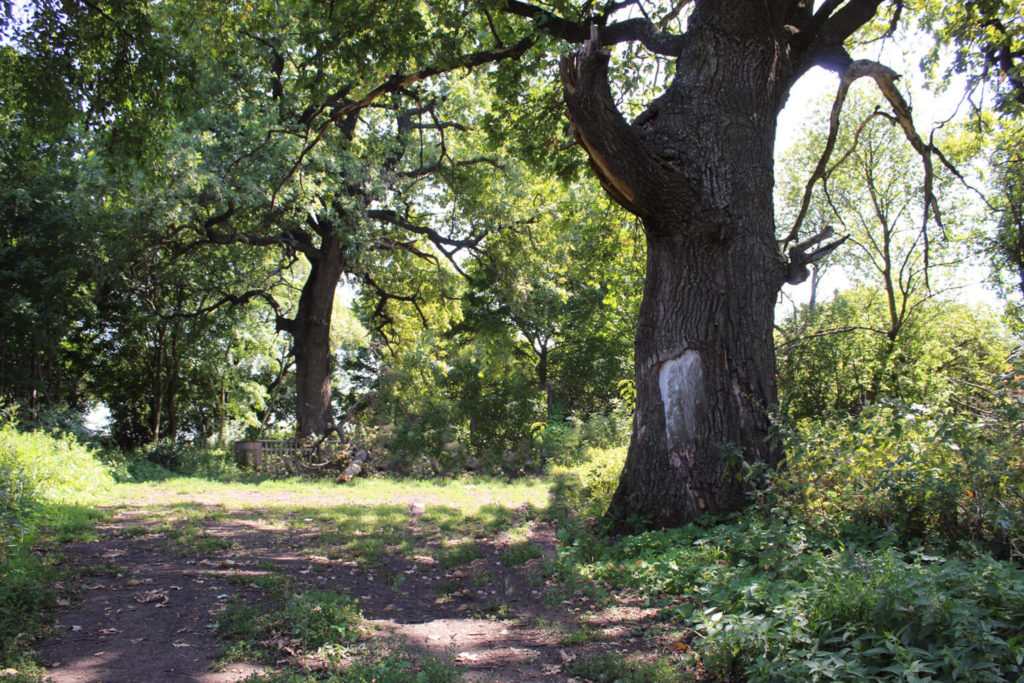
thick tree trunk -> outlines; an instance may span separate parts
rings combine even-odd
[[[746,504],[745,464],[777,465],[781,454],[769,444],[770,413],[777,401],[772,318],[777,294],[787,275],[787,264],[777,245],[772,203],[775,124],[790,78],[779,32],[766,25],[771,18],[748,3],[734,10],[730,4],[704,3],[692,15],[688,40],[677,62],[677,74],[669,88],[631,124],[621,118],[607,82],[607,57],[590,44],[561,67],[569,117],[606,191],[643,219],[648,248],[646,280],[635,346],[637,405],[633,436],[623,473],[608,515],[619,526],[635,521],[657,527],[683,524],[705,513],[726,513]]]
[[[335,235],[327,235],[315,259],[311,259],[311,270],[301,292],[296,317],[286,329],[292,334],[296,377],[297,419],[296,438],[301,439],[326,433],[333,425],[331,398],[331,361],[330,331],[335,293],[343,270],[343,251]]]
[[[772,253],[756,254],[736,243],[710,243],[649,232],[646,282],[635,345],[637,402],[633,435],[627,462],[609,514],[619,523],[638,519],[657,526],[679,525],[707,513],[717,514],[737,509],[745,505],[744,462],[778,463],[778,456],[766,439],[770,429],[769,411],[776,403],[775,358],[772,338],[774,302],[778,286]]]

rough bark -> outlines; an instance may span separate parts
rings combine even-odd
[[[885,0],[693,0],[684,34],[664,33],[668,17],[656,24],[648,16],[608,23],[623,4],[614,2],[582,22],[553,15],[549,8],[520,0],[504,0],[503,11],[531,19],[546,33],[584,46],[560,64],[569,121],[602,185],[616,201],[643,219],[648,249],[648,270],[636,342],[637,413],[626,465],[608,515],[614,521],[641,518],[650,526],[680,525],[706,512],[719,513],[737,509],[746,502],[741,476],[747,463],[776,464],[781,454],[769,444],[769,412],[777,401],[772,323],[775,298],[783,282],[798,282],[809,275],[808,267],[842,244],[842,239],[823,245],[824,233],[799,243],[799,225],[784,242],[796,244],[784,258],[776,240],[772,201],[774,140],[777,118],[792,83],[815,65],[840,73],[844,87],[861,76],[873,76],[928,170],[930,149],[913,130],[905,103],[892,83],[896,74],[872,62],[854,62],[843,45],[847,39],[875,17]],[[640,43],[651,52],[676,58],[676,73],[666,90],[632,123],[625,121],[617,109],[607,78],[608,58],[599,47],[627,42]],[[902,2],[896,1],[892,24],[897,23]]]
[[[286,325],[278,324],[292,335],[296,377],[296,437],[301,440],[315,435],[324,435],[333,425],[331,398],[331,356],[330,332],[335,293],[344,269],[344,252],[337,234],[325,230],[322,243],[315,255],[309,256],[311,270],[301,292],[295,318]]]
[[[793,76],[781,28],[747,2],[734,11],[706,2],[694,12],[671,87],[631,124],[622,119],[614,105],[607,81],[607,57],[592,42],[562,68],[569,118],[607,192],[642,218],[647,241],[647,274],[635,346],[637,401],[634,431],[623,475],[608,514],[618,524],[638,519],[653,527],[683,524],[705,513],[725,513],[745,505],[744,463],[777,464],[781,454],[769,443],[770,413],[777,399],[772,331],[775,299],[789,267],[777,246],[772,201],[775,122]]]

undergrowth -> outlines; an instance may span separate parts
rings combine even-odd
[[[1024,529],[1024,469],[1019,399],[983,416],[967,416],[890,403],[871,407],[854,419],[802,424],[787,434],[788,467],[773,473],[749,472],[755,493],[752,508],[731,517],[613,539],[600,536],[599,516],[609,504],[623,453],[594,451],[580,468],[555,470],[556,515],[560,520],[559,571],[568,583],[596,583],[613,596],[629,594],[661,609],[662,618],[678,623],[688,634],[680,648],[686,655],[661,681],[691,670],[714,680],[945,680],[1004,681],[1024,678],[1024,579],[1022,533]],[[577,664],[579,676],[600,681],[604,669],[617,672],[609,680],[648,680],[622,658]]]
[[[626,537],[607,547],[598,561],[578,563],[587,579],[604,583],[612,592],[631,591],[663,605],[663,616],[692,626],[691,659],[714,677],[742,676],[751,680],[906,680],[928,676],[942,680],[1002,681],[1018,679],[1024,657],[1024,569],[984,555],[966,558],[937,554],[926,548],[899,549],[892,536],[857,539],[827,538],[792,520],[769,519],[751,512],[714,525],[696,525]]]
[[[0,423],[0,616],[0,667],[32,668],[31,642],[50,623],[46,613],[55,606],[57,597],[54,588],[60,576],[58,543],[71,539],[84,538],[103,515],[80,503],[91,501],[114,483],[106,468],[92,452],[71,436],[40,432],[20,432],[13,421]]]

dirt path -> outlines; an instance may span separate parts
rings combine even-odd
[[[566,671],[567,664],[594,652],[655,653],[661,644],[652,612],[625,605],[599,609],[582,590],[569,591],[543,568],[555,553],[556,535],[550,524],[529,516],[474,541],[477,549],[465,562],[437,560],[446,539],[430,526],[424,512],[438,501],[420,500],[399,501],[404,510],[404,538],[414,541],[402,554],[389,547],[379,556],[364,554],[358,545],[329,546],[330,528],[310,511],[331,510],[329,499],[277,492],[273,508],[254,507],[246,494],[171,494],[157,490],[113,510],[114,517],[100,526],[100,541],[68,543],[62,550],[73,571],[75,596],[58,616],[60,637],[37,645],[52,682],[189,681],[212,683],[241,680],[254,673],[288,667],[318,666],[320,662],[286,643],[276,643],[278,657],[271,663],[254,663],[223,656],[226,644],[217,634],[218,619],[233,600],[259,606],[267,603],[266,578],[273,573],[297,592],[314,588],[356,597],[363,614],[376,629],[375,639],[398,635],[412,651],[456,660],[470,681],[576,681]],[[371,526],[366,541],[376,540]]]

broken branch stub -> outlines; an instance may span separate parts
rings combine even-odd
[[[796,245],[790,249],[787,277],[787,283],[793,285],[802,283],[809,277],[810,273],[808,266],[825,258],[849,239],[849,235],[843,237],[808,253],[808,250],[834,235],[834,230],[831,226],[827,226],[821,232]]]

